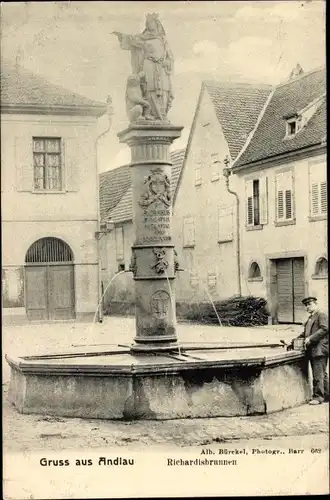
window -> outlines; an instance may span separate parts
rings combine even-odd
[[[125,265],[124,263],[120,263],[118,266],[118,272],[121,272],[125,270]]]
[[[213,288],[216,287],[217,282],[217,278],[216,274],[212,273],[208,273],[207,280],[208,286],[209,288]]]
[[[219,229],[218,241],[219,243],[228,242],[233,240],[233,206],[219,206],[219,215],[218,219],[219,223]]]
[[[315,272],[313,276],[313,278],[322,278],[327,279],[328,277],[328,262],[326,258],[325,257],[321,257],[317,260],[315,268]]]
[[[183,220],[183,246],[185,247],[194,246],[195,244],[195,236],[194,221],[193,217],[188,216],[190,217],[184,217]]]
[[[268,211],[267,188],[267,177],[261,177],[257,179],[248,180],[246,183],[246,225],[249,227],[256,227],[262,225],[267,224],[268,220]]]
[[[211,170],[212,168],[211,175],[211,181],[215,181],[219,179],[220,163],[221,165],[220,159],[219,161],[218,155],[216,152],[215,154],[211,154]]]
[[[198,162],[195,166],[195,186],[201,185],[202,184],[201,169],[201,162]]]
[[[191,272],[190,275],[190,285],[193,287],[198,287],[199,282],[199,278],[198,275],[197,275],[193,272]]]
[[[252,262],[249,269],[248,276],[249,281],[261,281],[262,279],[260,268],[257,262]]]
[[[299,117],[295,117],[287,120],[286,137],[292,137],[294,136],[301,130],[302,126],[302,118],[300,115]]]
[[[107,238],[101,238],[100,241],[100,258],[101,270],[107,270],[108,266],[108,257],[107,242]]]
[[[115,229],[116,249],[116,259],[118,260],[122,260],[124,257],[124,238],[123,227],[118,227],[116,228]]]
[[[310,204],[310,214],[311,218],[326,217],[327,213],[327,189],[326,168],[326,164],[324,160],[319,161],[313,161],[309,163]]]
[[[286,171],[278,172],[275,177],[276,187],[276,220],[278,223],[285,222],[294,222],[294,211],[293,188],[293,181],[292,170]]]
[[[291,136],[296,134],[297,123],[295,119],[291,121],[288,121],[287,124],[287,136]]]
[[[259,184],[259,180],[253,180],[253,217],[254,225],[259,225],[260,223],[260,203]]]
[[[61,140],[60,138],[33,138],[33,155],[34,177],[34,189],[40,191],[44,190],[53,191],[58,191],[62,190],[62,163]]]

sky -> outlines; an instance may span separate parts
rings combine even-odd
[[[132,34],[140,33],[144,29],[145,15],[149,12],[157,12],[164,27],[169,45],[174,55],[174,74],[172,80],[175,97],[169,117],[173,124],[184,126],[182,137],[175,142],[173,150],[185,147],[203,80],[250,82],[276,84],[286,80],[298,61],[305,72],[325,65],[325,2],[321,0],[255,1],[170,1],[52,2],[22,2],[1,4],[1,57],[11,60],[57,84],[82,95],[104,103],[108,95],[112,96],[114,111],[110,131],[99,140],[98,155],[99,172],[111,169],[129,162],[130,154],[128,146],[119,143],[117,134],[128,125],[125,109],[125,94],[126,80],[131,72],[130,55],[128,51],[121,50],[117,38],[110,32],[115,31]],[[102,117],[97,125],[100,134],[108,128],[107,117]]]

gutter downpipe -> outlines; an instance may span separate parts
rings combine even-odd
[[[231,171],[228,166],[230,162],[229,158],[227,155],[224,161],[225,167],[223,170],[223,174],[225,178],[226,188],[229,193],[236,197],[236,227],[237,249],[237,272],[238,288],[239,296],[242,296],[241,275],[241,266],[240,243],[240,215],[239,210],[240,206],[238,194],[234,191],[230,189],[229,184],[229,176],[231,175]]]
[[[113,109],[112,103],[112,99],[110,95],[108,95],[106,103],[107,105],[108,125],[106,130],[96,137],[95,143],[96,155],[97,173],[96,171],[97,179],[97,199],[98,215],[97,232],[100,233],[100,222],[99,187],[98,159],[98,147],[100,139],[110,131],[112,123]],[[97,318],[99,323],[102,323],[103,319],[103,303],[100,304],[100,302],[103,292],[102,288],[101,271],[100,243],[100,238],[97,238],[97,250],[98,272],[98,305],[99,303]]]

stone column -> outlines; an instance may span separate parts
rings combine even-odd
[[[176,321],[174,279],[175,281],[175,269],[174,246],[172,240],[172,208],[171,165],[169,153],[169,148],[173,141],[181,135],[182,127],[176,127],[167,123],[148,122],[141,124],[132,124],[126,129],[118,134],[120,142],[128,144],[131,149],[132,185],[133,205],[133,223],[135,239],[132,249],[132,257],[131,268],[135,282],[136,312],[136,335],[131,351],[143,351],[178,350],[178,341],[175,327]]]

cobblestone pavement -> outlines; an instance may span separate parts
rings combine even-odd
[[[3,413],[4,437],[4,449],[10,452],[47,449],[56,450],[117,446],[166,445],[184,447],[258,438],[268,439],[276,437],[324,434],[327,440],[328,427],[329,405],[325,404],[312,407],[307,405],[264,416],[207,418],[164,421],[137,421],[131,422],[69,418],[19,414],[7,401],[8,382],[10,373],[7,363],[4,361],[3,376],[4,404]],[[112,318],[106,318],[103,324],[97,324],[93,327],[85,323],[40,324],[16,327],[12,326],[3,328],[3,352],[12,355],[22,355],[63,350],[73,345],[124,343],[132,341],[134,330],[134,318]],[[243,342],[277,342],[281,339],[288,340],[297,334],[297,328],[279,326],[251,328],[231,328],[185,324],[178,324],[179,338],[183,341],[212,341]]]

